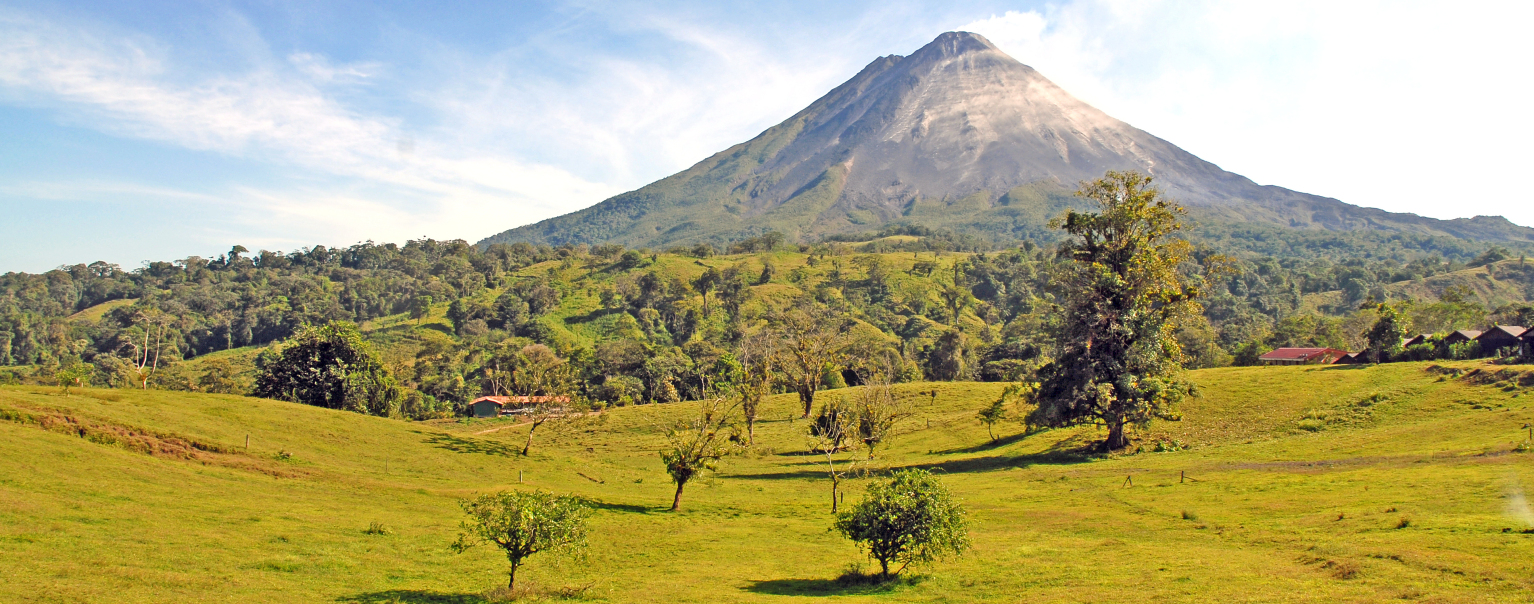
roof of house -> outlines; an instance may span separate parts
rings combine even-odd
[[[470,405],[485,401],[492,402],[499,406],[504,406],[514,404],[532,404],[550,402],[566,403],[570,402],[569,396],[483,396],[471,401]]]
[[[1418,334],[1409,338],[1408,338],[1403,341],[1403,346],[1410,346],[1424,342],[1431,337],[1431,334]]]
[[[1520,337],[1528,330],[1520,326],[1498,325],[1478,336],[1483,338],[1495,334],[1510,337],[1515,339]]]
[[[1457,334],[1468,339],[1475,339],[1482,335],[1482,332],[1477,330],[1456,330],[1449,335]]]
[[[1338,356],[1348,354],[1345,351],[1327,348],[1279,348],[1258,357],[1262,360],[1266,361],[1287,360],[1308,360],[1326,355]]]
[[[1358,352],[1348,352],[1340,356],[1334,363],[1335,364],[1339,363],[1343,364],[1356,362],[1362,360],[1365,352],[1362,351]]]

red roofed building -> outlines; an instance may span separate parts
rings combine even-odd
[[[469,414],[473,417],[495,417],[512,412],[519,408],[542,403],[569,403],[571,399],[567,396],[482,396],[469,403]]]
[[[1279,348],[1259,357],[1260,362],[1270,365],[1330,364],[1349,353],[1345,351],[1328,348]]]

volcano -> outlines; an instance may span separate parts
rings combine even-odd
[[[882,56],[808,107],[751,140],[722,151],[677,174],[573,213],[516,228],[486,239],[482,244],[524,242],[548,244],[615,242],[638,248],[725,241],[772,230],[804,242],[839,233],[871,231],[897,221],[949,229],[998,242],[1050,237],[1048,219],[1082,202],[1071,195],[1080,181],[1098,178],[1107,170],[1136,170],[1149,174],[1166,193],[1186,206],[1198,225],[1241,225],[1334,231],[1378,230],[1485,241],[1534,241],[1534,231],[1498,217],[1441,220],[1354,206],[1335,199],[1254,183],[1084,103],[975,33],[947,32],[909,56]]]

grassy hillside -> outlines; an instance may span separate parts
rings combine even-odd
[[[1381,286],[1389,299],[1438,300],[1453,288],[1467,301],[1477,303],[1488,308],[1496,308],[1506,304],[1534,302],[1534,283],[1528,280],[1524,271],[1525,261],[1510,259],[1481,266],[1459,270],[1423,278],[1386,284]],[[1309,312],[1333,311],[1348,307],[1345,295],[1341,290],[1305,295],[1300,309]]]
[[[526,428],[502,420],[411,423],[249,398],[149,391],[0,388],[0,569],[0,600],[75,602],[220,601],[471,602],[503,581],[504,559],[488,549],[455,556],[446,547],[456,533],[458,497],[504,488],[539,488],[588,497],[598,506],[588,560],[559,564],[537,558],[520,574],[553,598],[565,587],[579,600],[625,602],[793,601],[785,596],[835,596],[844,601],[1349,601],[1530,602],[1534,520],[1523,492],[1534,480],[1527,453],[1514,452],[1534,418],[1534,367],[1455,366],[1460,372],[1404,362],[1376,367],[1232,368],[1194,372],[1203,395],[1184,406],[1184,421],[1158,423],[1140,436],[1146,452],[1105,459],[1081,454],[1078,445],[1097,436],[1090,428],[1023,435],[1018,424],[1007,425],[999,443],[989,443],[973,412],[998,394],[1000,384],[909,384],[899,388],[918,410],[867,470],[914,466],[936,469],[972,513],[974,550],[960,559],[923,568],[907,583],[878,587],[840,584],[834,579],[861,558],[854,547],[827,531],[829,484],[815,458],[802,455],[806,441],[789,395],[770,399],[755,452],[725,460],[721,472],[688,487],[682,513],[666,513],[672,489],[655,455],[666,423],[696,408],[688,403],[621,408],[562,430],[540,431],[531,458],[517,456]],[[846,497],[856,499],[865,480],[856,479]],[[376,521],[393,534],[364,533]]]

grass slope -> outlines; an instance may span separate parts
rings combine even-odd
[[[458,497],[504,488],[540,488],[586,496],[597,504],[590,557],[577,563],[535,558],[520,576],[547,589],[574,586],[580,600],[621,602],[765,602],[836,596],[839,601],[1230,602],[1371,602],[1397,598],[1441,602],[1530,602],[1534,525],[1522,489],[1534,481],[1529,455],[1513,451],[1534,418],[1534,367],[1501,368],[1465,363],[1452,372],[1422,364],[1338,367],[1233,368],[1194,372],[1204,395],[1185,405],[1183,421],[1157,423],[1141,437],[1149,450],[1157,442],[1185,444],[1183,451],[1094,458],[1074,451],[1097,434],[1089,428],[1024,434],[1012,423],[993,444],[972,416],[1002,385],[971,383],[903,385],[918,411],[866,470],[924,466],[939,471],[972,513],[974,550],[962,558],[919,569],[911,580],[884,586],[842,584],[835,577],[862,559],[853,546],[829,533],[829,486],[815,457],[804,456],[804,426],[789,395],[770,398],[755,453],[726,459],[720,471],[688,487],[682,513],[666,513],[672,490],[656,456],[666,423],[695,409],[693,403],[621,408],[558,431],[540,431],[529,459],[516,455],[527,429],[504,420],[411,423],[242,397],[155,392],[0,387],[0,600],[58,602],[238,601],[471,602],[504,580],[504,559],[488,548],[457,556],[446,549],[456,532]],[[365,534],[372,522],[384,523],[394,534]],[[848,486],[848,504],[859,496],[864,478]]]
[[[1482,266],[1445,273],[1422,279],[1385,284],[1383,288],[1388,299],[1438,300],[1451,288],[1459,288],[1467,300],[1489,308],[1497,308],[1505,304],[1534,301],[1534,283],[1527,275],[1524,261],[1510,259]],[[1320,313],[1328,309],[1344,309],[1349,306],[1344,292],[1336,290],[1304,295],[1301,307],[1304,311]]]

